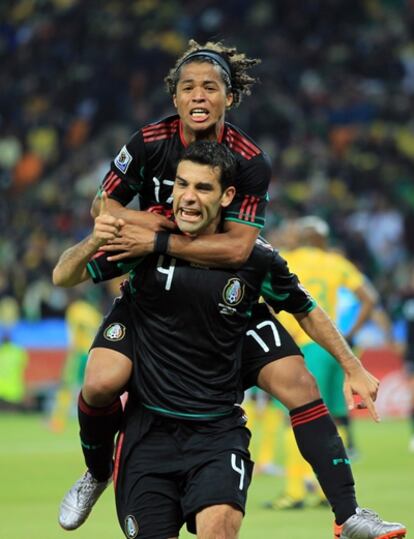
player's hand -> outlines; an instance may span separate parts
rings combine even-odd
[[[112,215],[109,211],[107,205],[107,195],[104,190],[101,195],[99,213],[95,219],[93,232],[92,233],[92,238],[98,248],[100,247],[109,241],[116,238],[125,224],[125,221]]]
[[[126,208],[121,209],[117,206],[115,210],[112,209],[112,205],[110,200],[110,213],[116,217],[122,219],[126,224],[135,225],[145,228],[154,232],[173,230],[176,228],[176,224],[164,215],[159,213],[153,213],[149,211],[143,211]]]
[[[154,251],[155,232],[145,227],[134,224],[125,224],[119,231],[116,237],[111,238],[101,249],[109,254],[107,258],[110,261],[118,261],[127,258],[144,256]]]
[[[349,409],[351,410],[355,408],[360,409],[367,409],[372,417],[377,422],[381,421],[374,403],[377,397],[380,381],[375,377],[361,365],[359,365],[351,371],[346,373],[344,385],[344,394]],[[357,402],[355,398],[358,395],[361,399]]]

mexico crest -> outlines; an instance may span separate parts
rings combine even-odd
[[[133,539],[137,537],[139,529],[137,522],[134,516],[132,515],[128,515],[125,519],[124,527],[126,536],[129,539]]]
[[[120,323],[112,323],[105,329],[103,334],[104,338],[110,341],[117,341],[121,340],[125,337],[126,331],[126,329],[124,325]]]
[[[242,300],[244,296],[244,292],[245,286],[238,278],[232,278],[228,280],[228,281],[223,291],[223,299],[226,304],[231,306],[235,306],[239,304]]]

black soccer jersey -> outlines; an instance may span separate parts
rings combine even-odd
[[[252,306],[256,303],[262,288],[270,305],[277,311],[305,312],[313,308],[314,303],[305,290],[301,288],[295,275],[290,273],[286,263],[277,252],[258,241],[248,261],[239,270],[211,269],[194,265],[183,260],[153,254],[143,259],[130,271],[130,279],[123,299],[127,302],[131,315],[130,329],[135,331],[134,389],[145,406],[160,413],[191,419],[209,419],[230,413],[235,403],[241,402],[242,394],[240,386],[241,349]],[[125,273],[128,268],[125,264],[108,262],[104,253],[95,257],[87,266],[95,283]]]
[[[160,204],[169,207],[172,203],[172,190],[177,164],[186,145],[182,131],[182,124],[178,116],[174,115],[142,128],[133,135],[131,139],[120,151],[111,164],[110,170],[105,177],[101,187],[112,198],[124,205],[128,204],[136,195],[140,196],[141,210]],[[236,180],[235,184],[237,192],[232,204],[224,211],[224,220],[239,222],[260,228],[264,227],[264,219],[268,186],[270,181],[271,169],[268,157],[263,152],[251,139],[235,126],[226,123],[218,141],[227,145],[236,157],[237,165]]]

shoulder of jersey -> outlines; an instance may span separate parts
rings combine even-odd
[[[176,115],[174,115],[161,120],[157,122],[152,123],[145,126],[141,129],[143,137],[144,143],[148,143],[168,139],[175,135],[179,129],[179,117]]]
[[[224,133],[223,140],[230,149],[237,154],[243,157],[244,159],[249,160],[263,153],[256,143],[245,134],[238,128],[226,122],[226,128]]]

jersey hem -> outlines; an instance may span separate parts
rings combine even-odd
[[[233,218],[226,218],[223,220],[227,221],[238,222],[238,223],[262,229],[264,228],[264,225],[262,225],[255,223],[250,222],[239,219]]]

